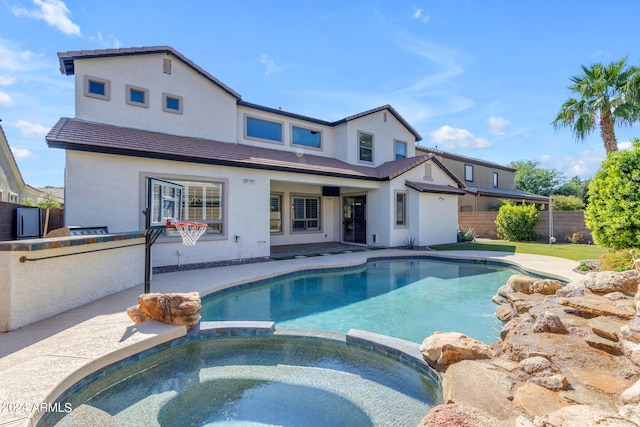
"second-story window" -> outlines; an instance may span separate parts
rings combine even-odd
[[[474,180],[474,176],[473,165],[465,164],[464,169],[465,181],[472,181]]]
[[[359,158],[358,156],[359,161],[368,162],[373,162],[373,135],[364,133],[360,131],[358,135],[359,145]]]
[[[246,137],[250,138],[254,138],[272,141],[281,142],[282,140],[282,124],[280,123],[268,121],[251,117],[246,117]]]
[[[499,185],[498,174],[497,172],[493,172],[493,187],[498,187]]]
[[[84,96],[105,100],[110,100],[110,82],[107,80],[89,76],[84,75],[84,90]]]
[[[126,103],[130,105],[138,106],[148,108],[148,90],[146,89],[129,85],[126,85],[126,92],[127,90],[126,99]]]
[[[163,93],[163,111],[178,114],[182,114],[183,110],[183,104],[182,97],[174,95]]]
[[[403,159],[407,157],[407,144],[404,142],[399,141],[395,141],[395,158],[396,160],[401,159]]]
[[[295,126],[292,126],[292,137],[291,141],[292,145],[295,145],[319,149],[321,148],[321,133],[320,131],[303,128]]]

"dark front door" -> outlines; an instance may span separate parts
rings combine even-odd
[[[359,243],[366,244],[366,196],[345,196],[343,199],[343,241],[348,242]]]

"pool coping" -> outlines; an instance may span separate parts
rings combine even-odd
[[[77,381],[113,363],[156,346],[186,335],[188,330],[183,326],[165,325],[154,320],[134,325],[126,314],[126,308],[134,304],[142,289],[132,288],[14,331],[0,334],[0,374],[4,385],[0,393],[0,416],[0,426],[34,426],[44,414],[32,405],[52,403]],[[235,265],[202,270],[192,270],[154,275],[151,284],[153,292],[187,292],[196,290],[203,296],[220,290],[250,282],[267,279],[306,269],[321,269],[342,268],[366,263],[369,259],[423,257],[456,260],[489,260],[517,267],[531,273],[554,277],[567,282],[585,277],[574,270],[578,262],[548,256],[476,251],[446,251],[438,252],[389,249],[251,264]],[[371,332],[353,330],[349,332],[354,341],[375,342]],[[6,404],[24,404],[25,412],[7,411]],[[417,352],[412,356],[419,358],[419,344]]]

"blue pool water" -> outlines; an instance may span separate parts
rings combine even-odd
[[[173,347],[109,371],[97,374],[95,378],[61,400],[63,406],[69,403],[73,410],[70,414],[50,413],[41,420],[39,426],[163,426],[308,426],[416,426],[432,406],[442,403],[440,389],[432,377],[412,367],[379,353],[332,340],[295,337],[264,337],[205,338]]]
[[[487,343],[497,341],[502,324],[495,316],[495,305],[490,299],[516,270],[483,264],[461,263],[428,259],[371,261],[361,268],[321,272],[302,273],[208,296],[203,300],[202,321],[245,320],[268,320],[276,322],[276,328],[310,329],[344,333],[353,328],[378,333],[419,343],[436,331],[456,331]]]

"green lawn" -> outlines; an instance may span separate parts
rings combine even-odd
[[[608,249],[593,245],[565,244],[555,244],[551,245],[543,243],[515,242],[501,241],[490,241],[486,242],[460,243],[430,246],[430,248],[437,251],[452,250],[473,250],[496,251],[533,254],[553,256],[577,261],[594,259],[598,259],[602,253],[608,253]]]

